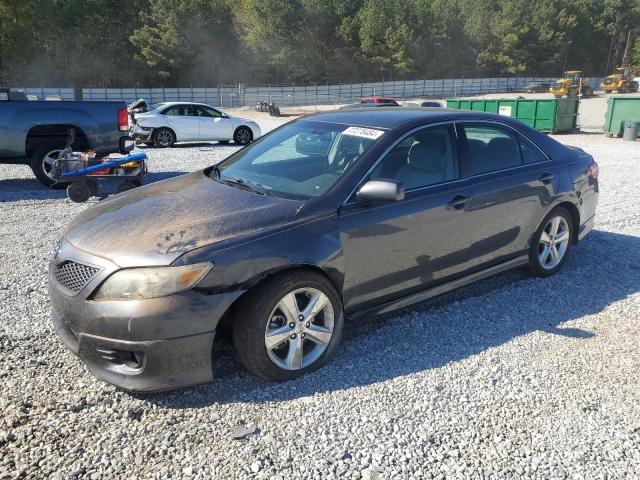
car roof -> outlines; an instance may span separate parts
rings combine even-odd
[[[385,129],[391,129],[402,123],[417,120],[422,120],[426,123],[442,121],[461,120],[499,120],[505,123],[513,123],[513,120],[509,117],[489,113],[454,109],[423,107],[387,107],[385,108],[359,108],[336,110],[312,114],[304,117],[305,120],[309,120]]]
[[[212,106],[207,104],[197,102],[183,101],[172,101],[170,102],[160,102],[156,104],[159,107],[164,107],[176,105],[190,105],[205,106],[210,107]],[[218,108],[216,107],[211,107],[213,108]]]

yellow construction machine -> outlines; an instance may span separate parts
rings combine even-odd
[[[593,95],[593,91],[587,80],[582,78],[582,71],[574,70],[564,71],[564,77],[556,81],[557,85],[549,88],[549,92],[553,94],[555,98],[570,97],[575,97],[580,96],[584,97]]]
[[[606,79],[600,86],[605,93],[626,93],[637,92],[639,84],[631,76],[631,72],[629,66],[622,66],[615,69],[618,73],[614,73],[606,77]]]

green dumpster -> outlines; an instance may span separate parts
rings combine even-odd
[[[551,132],[555,133],[571,131],[576,128],[579,102],[578,98],[561,98],[559,99],[455,99],[447,100],[447,108],[473,110],[510,116],[519,120],[531,127],[543,132]]]
[[[640,122],[640,96],[613,96],[608,98],[608,106],[605,118],[604,134],[611,135],[621,136],[623,132],[624,122]]]

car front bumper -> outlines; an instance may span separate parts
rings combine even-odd
[[[135,392],[148,392],[174,389],[212,381],[212,346],[218,322],[242,292],[238,291],[211,295],[194,291],[154,299],[94,301],[90,299],[93,292],[105,279],[119,268],[107,260],[72,248],[68,243],[64,243],[57,259],[52,260],[49,271],[49,293],[51,298],[53,327],[63,343],[83,361],[94,376],[125,390]],[[70,291],[58,282],[55,274],[56,266],[69,261],[89,265],[99,269],[98,273],[76,293]]]

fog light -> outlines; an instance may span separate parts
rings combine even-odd
[[[96,351],[99,353],[100,357],[115,365],[125,367],[134,370],[140,370],[144,365],[144,352],[140,351],[129,351],[116,349],[112,349],[96,346]]]

